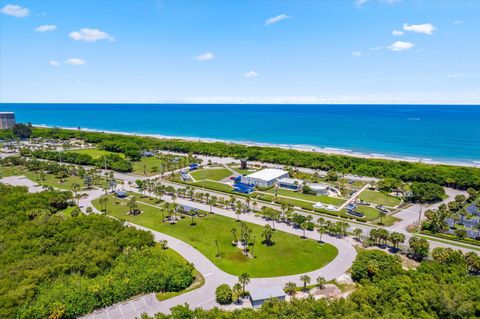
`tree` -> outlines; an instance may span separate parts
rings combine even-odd
[[[379,250],[366,250],[360,252],[352,265],[351,272],[351,276],[354,281],[359,282],[367,279],[371,280],[377,277],[386,278],[402,273],[402,268],[400,256],[389,254]]]
[[[445,196],[445,191],[443,187],[437,184],[432,183],[414,182],[410,186],[410,193],[408,197],[411,201],[415,202],[424,203],[429,203],[439,201]]]
[[[232,296],[234,301],[237,302],[239,302],[238,301],[242,295],[242,285],[239,283],[235,283],[232,288]]]
[[[316,279],[317,287],[321,289],[323,289],[325,284],[327,283],[326,279],[323,277],[317,277]]]
[[[458,239],[462,240],[466,237],[467,233],[465,229],[461,228],[460,229],[456,229],[454,232]]]
[[[267,245],[271,245],[272,243],[271,239],[273,235],[273,229],[267,223],[264,228],[262,232],[262,237],[264,237],[264,243]]]
[[[386,212],[382,210],[379,210],[378,215],[379,213],[380,222],[378,223],[383,225],[383,219],[386,215]]]
[[[404,234],[397,232],[393,232],[389,235],[389,239],[395,249],[398,249],[398,246],[399,244],[404,242],[406,238]]]
[[[238,282],[242,287],[242,292],[243,296],[245,293],[246,284],[247,286],[250,282],[250,275],[247,273],[243,273],[239,276],[238,281]]]
[[[284,291],[290,296],[292,296],[296,293],[297,289],[297,287],[295,283],[293,282],[287,282],[284,287]]]
[[[326,226],[322,225],[321,226],[317,228],[317,232],[319,233],[319,242],[322,242],[322,238],[323,234],[325,234],[327,231],[328,230]]]
[[[132,196],[129,201],[128,200],[127,206],[129,209],[129,214],[133,215],[137,215],[138,213],[138,206],[136,202],[136,197],[134,196]]]
[[[216,301],[221,305],[227,305],[232,303],[232,289],[226,284],[222,284],[217,287],[215,293],[216,297]]]
[[[421,261],[427,257],[429,252],[430,246],[427,240],[423,238],[413,237],[411,237],[409,241],[409,254],[412,258],[416,260]]]
[[[30,123],[26,124],[21,123],[17,123],[13,126],[12,130],[13,134],[14,134],[19,138],[23,139],[30,138],[32,134],[32,126]]]
[[[363,232],[363,230],[359,228],[355,228],[353,231],[354,234],[357,240],[360,240],[360,236]]]
[[[307,289],[307,283],[308,285],[311,281],[311,278],[307,275],[302,275],[300,278],[300,279],[303,283],[303,290],[306,291]]]
[[[238,242],[237,235],[237,230],[234,226],[231,230],[231,232],[234,238],[234,243],[236,244]]]
[[[87,208],[86,206],[86,212],[87,214],[91,214],[93,211],[92,207],[88,206]]]

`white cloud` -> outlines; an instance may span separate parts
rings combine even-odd
[[[79,41],[90,42],[94,42],[100,40],[107,40],[112,41],[115,39],[107,33],[98,29],[83,28],[78,31],[74,31],[70,33],[69,32],[69,37],[74,40]]]
[[[400,36],[404,34],[404,33],[403,31],[395,30],[393,32],[392,30],[392,35],[396,36]]]
[[[195,60],[200,61],[207,61],[212,60],[216,57],[215,56],[214,54],[210,52],[206,52],[206,53],[201,54],[196,57],[195,56]]]
[[[78,66],[83,65],[87,62],[79,58],[71,58],[65,61],[66,64]]]
[[[249,71],[243,74],[244,77],[249,78],[254,78],[259,76],[260,75],[256,72],[252,70],[250,71]]]
[[[354,51],[353,53],[352,51],[352,56],[359,57],[363,55],[363,52],[361,51]]]
[[[55,25],[41,25],[43,26],[38,26],[38,27],[34,29],[34,31],[39,32],[46,32],[53,31],[57,29],[57,26]]]
[[[20,18],[29,16],[30,13],[28,8],[25,8],[18,5],[8,4],[7,3],[0,11],[0,12],[6,15],[12,16]]]
[[[433,35],[433,34],[436,29],[431,23],[427,23],[423,24],[414,25],[404,24],[403,26],[403,30],[412,32],[421,33],[429,35]]]
[[[51,59],[48,63],[50,66],[55,67],[59,67],[61,65],[58,61],[52,60]]]
[[[291,18],[292,17],[285,14],[281,14],[270,18],[265,21],[265,25],[268,26],[283,20]]]
[[[463,24],[463,21],[461,20],[456,20],[455,22],[454,20],[454,25],[458,25]]]
[[[401,41],[397,41],[395,42],[389,46],[388,47],[389,50],[398,52],[406,50],[408,50],[414,47],[415,45],[414,43]]]

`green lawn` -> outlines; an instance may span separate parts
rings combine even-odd
[[[229,192],[229,193],[233,192],[233,187],[229,185],[223,183],[211,181],[205,180],[207,181],[202,181],[190,183],[189,184],[199,187],[204,187],[207,189],[209,189],[224,192]]]
[[[69,150],[64,152],[78,153],[81,154],[85,154],[89,155],[95,159],[105,155],[114,154],[116,154],[122,157],[124,157],[126,156],[122,153],[115,153],[104,150],[99,149],[95,149],[91,148],[93,149],[85,149]]]
[[[242,175],[246,175],[251,174],[257,171],[258,170],[252,169],[240,169],[240,167],[238,166],[230,166],[230,165],[228,166],[239,174]]]
[[[328,196],[322,195],[316,195],[304,194],[300,192],[296,192],[284,189],[279,188],[277,194],[278,196],[282,196],[293,197],[293,198],[307,200],[316,203],[316,202],[320,202],[325,204],[329,204],[337,206],[340,206],[345,201],[342,199],[336,198]],[[275,193],[275,189],[271,189],[266,192],[273,194]]]
[[[218,169],[203,169],[194,171],[190,173],[193,178],[198,181],[200,181],[204,179],[208,180],[219,181],[224,179],[232,175],[232,172],[229,170],[224,168],[220,168]]]
[[[111,199],[108,205],[109,214],[181,239],[196,248],[221,269],[233,275],[239,275],[244,272],[249,273],[251,277],[270,277],[302,273],[321,268],[334,259],[338,252],[336,248],[328,244],[320,244],[313,240],[305,239],[277,230],[272,238],[276,245],[268,246],[261,244],[261,234],[263,227],[253,224],[247,224],[252,229],[257,243],[253,246],[255,259],[244,256],[240,249],[231,245],[233,236],[230,230],[234,227],[239,229],[240,225],[234,219],[216,215],[209,215],[203,218],[197,218],[194,226],[190,226],[190,218],[181,219],[176,225],[161,222],[162,216],[160,209],[138,204],[143,213],[135,217],[127,214],[128,208],[120,204],[115,205]],[[217,252],[214,240],[218,240],[221,258],[215,258]],[[98,198],[93,204],[99,209]]]
[[[0,178],[16,175],[23,175],[19,173],[22,172],[25,170],[23,168],[15,167],[16,166],[10,167],[0,166]]]
[[[390,207],[394,207],[400,204],[400,199],[380,192],[375,191],[365,190],[366,191],[362,192],[359,198],[367,202],[379,205],[389,206]]]
[[[373,207],[361,205],[357,205],[356,211],[359,212],[363,213],[368,221],[371,221],[376,219],[379,215],[379,210]]]
[[[45,180],[38,180],[36,172],[25,171],[20,174],[25,176],[36,183],[40,185],[49,186],[60,189],[67,190],[71,190],[71,185],[75,183],[79,184],[82,188],[84,186],[83,179],[77,176],[71,176],[64,179],[64,182],[61,183],[59,179],[57,179],[54,175],[50,174],[45,174]]]

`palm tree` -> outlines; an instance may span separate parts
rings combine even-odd
[[[357,228],[353,230],[353,232],[357,240],[360,240],[360,236],[363,232],[363,230],[359,228]]]
[[[300,226],[303,231],[303,237],[301,238],[306,238],[306,235],[307,223],[305,220]]]
[[[258,205],[256,201],[253,201],[252,205],[254,209],[255,211],[257,206]]]
[[[242,286],[242,291],[244,295],[245,293],[245,288],[248,283],[250,283],[250,277],[248,273],[243,273],[239,276],[238,280],[239,284],[243,285]]]
[[[383,211],[379,211],[380,224],[383,224],[383,219],[386,215],[387,214]]]
[[[327,227],[322,225],[323,226],[318,227],[317,232],[318,232],[320,236],[319,237],[319,242],[322,242],[322,238],[323,234],[325,234],[327,231]]]
[[[321,289],[323,289],[325,284],[326,284],[327,281],[326,280],[324,277],[317,277],[316,279],[317,287]]]
[[[307,283],[308,285],[311,281],[311,278],[307,275],[302,275],[300,278],[301,282],[302,281],[304,285],[303,289],[304,289],[305,292],[307,289]]]
[[[236,243],[238,242],[237,235],[237,230],[234,226],[231,230],[231,232],[234,237],[234,242]]]
[[[273,235],[273,231],[271,227],[267,224],[268,225],[265,225],[264,229],[261,234],[265,239],[265,243],[268,245],[272,244],[271,239]]]
[[[239,302],[238,301],[242,295],[242,285],[239,283],[237,283],[233,285],[232,290],[233,298],[235,302]]]

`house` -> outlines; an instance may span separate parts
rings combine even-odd
[[[199,168],[199,165],[195,163],[193,163],[189,165],[190,170],[195,170]]]
[[[281,286],[273,286],[271,287],[265,287],[253,289],[250,290],[250,298],[252,305],[252,307],[256,309],[261,307],[264,302],[272,298],[276,298],[282,301],[285,300],[286,295],[284,291]]]
[[[469,214],[471,214],[480,216],[480,210],[476,203],[473,203],[466,208],[466,209]]]
[[[259,187],[266,188],[274,186],[277,180],[290,177],[289,176],[288,172],[280,169],[264,169],[248,175],[242,178],[242,182],[246,184],[252,184]]]
[[[329,186],[325,184],[316,183],[314,184],[310,184],[309,186],[311,190],[312,191],[318,194],[323,195],[328,195],[330,187]]]

